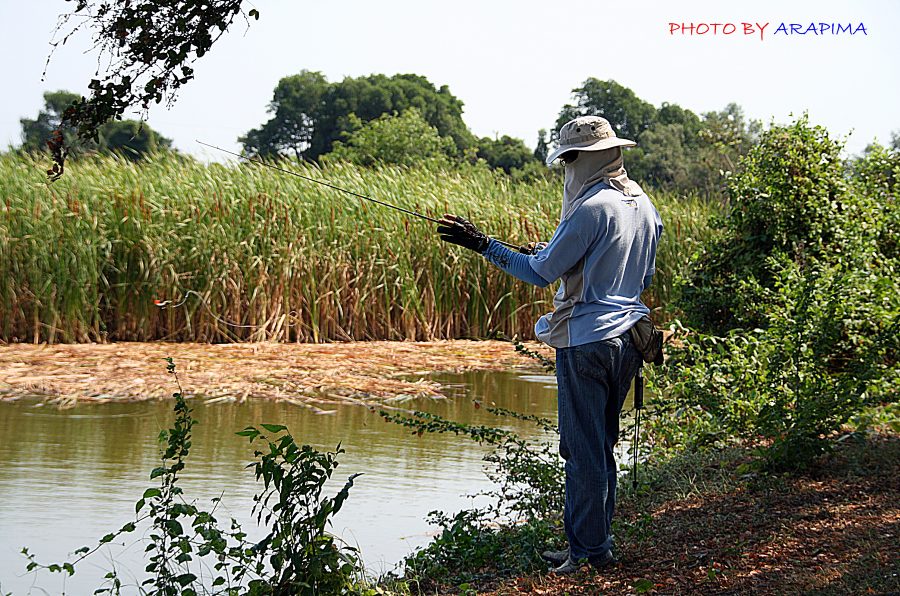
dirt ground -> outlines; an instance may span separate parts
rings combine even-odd
[[[182,386],[191,393],[212,399],[241,401],[252,397],[289,401],[321,412],[327,404],[348,402],[389,404],[420,396],[441,397],[441,386],[427,376],[434,372],[478,370],[501,370],[515,367],[534,368],[534,362],[515,352],[512,344],[498,341],[474,341],[457,340],[436,342],[373,342],[318,344],[247,343],[237,344],[136,343],[32,345],[24,344],[0,346],[0,399],[14,399],[26,395],[42,395],[62,406],[81,401],[168,399],[174,390],[173,379],[166,373],[165,356],[174,359]]]
[[[735,470],[738,462],[710,462],[707,470],[695,469],[693,478],[683,478],[674,483],[694,486],[693,494],[669,494],[639,511],[635,501],[625,502],[619,514],[624,521],[623,547],[616,567],[598,572],[588,571],[562,578],[545,575],[506,580],[479,594],[494,596],[515,595],[716,594],[900,594],[900,436],[880,436],[858,445],[847,444],[803,475],[743,480]],[[666,491],[663,478],[651,490]],[[717,474],[726,480],[707,482]]]

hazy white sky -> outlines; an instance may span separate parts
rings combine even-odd
[[[177,149],[213,157],[193,141],[197,139],[237,150],[236,137],[267,120],[266,107],[279,78],[305,69],[321,71],[331,80],[374,73],[418,73],[438,86],[445,84],[465,103],[464,120],[477,135],[510,134],[533,146],[538,129],[551,127],[561,106],[571,99],[571,90],[588,77],[617,80],[657,106],[666,100],[698,112],[721,109],[731,101],[741,104],[749,117],[781,121],[807,110],[812,120],[843,136],[851,132],[847,150],[857,153],[874,138],[888,142],[891,130],[900,130],[900,1],[762,1],[746,2],[646,0],[541,2],[527,0],[385,1],[333,1],[255,0],[262,17],[248,29],[240,22],[196,66],[196,79],[187,85],[172,110],[157,107],[150,112],[149,124],[175,141]],[[20,143],[20,116],[35,117],[45,90],[65,89],[85,93],[97,59],[84,53],[86,37],[59,49],[51,61],[45,82],[40,80],[57,15],[71,5],[63,0],[0,0],[0,53],[3,57],[3,92],[0,96],[0,146]],[[792,23],[863,23],[869,35],[774,35],[780,23]],[[735,35],[670,35],[669,23],[737,23]],[[763,35],[743,35],[742,22],[769,23]]]

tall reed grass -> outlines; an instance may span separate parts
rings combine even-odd
[[[534,319],[550,308],[552,293],[518,282],[470,252],[440,243],[431,225],[284,174],[250,165],[205,164],[173,154],[162,154],[138,164],[107,156],[71,163],[63,179],[48,185],[42,160],[7,154],[0,156],[0,337],[3,341],[60,342],[131,340],[233,341],[238,340],[309,341],[385,339],[427,339],[484,336],[494,331],[531,338]],[[432,215],[450,212],[468,216],[488,233],[516,243],[549,238],[558,217],[560,184],[546,179],[522,184],[478,166],[451,170],[394,168],[368,169],[337,163],[320,169],[312,165],[292,164],[303,174]],[[672,281],[699,239],[708,234],[709,204],[662,194],[654,197],[667,226],[659,254],[657,279],[645,299],[652,307],[664,304],[671,294]],[[198,293],[178,309],[158,309],[153,300],[180,299],[189,289]]]

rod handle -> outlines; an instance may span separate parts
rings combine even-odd
[[[641,365],[638,369],[634,381],[634,409],[639,410],[643,408],[644,402],[644,389],[643,366]]]

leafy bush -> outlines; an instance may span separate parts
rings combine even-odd
[[[659,386],[658,417],[651,423],[658,448],[679,444],[721,444],[733,439],[759,441],[769,464],[778,467],[801,467],[826,448],[843,425],[871,406],[896,400],[898,333],[900,329],[900,282],[898,275],[896,205],[897,156],[878,148],[853,164],[848,173],[839,157],[840,144],[830,139],[823,128],[810,126],[805,116],[787,127],[772,127],[752,151],[731,183],[732,208],[721,224],[722,232],[705,246],[693,263],[694,268],[681,290],[683,313],[699,332],[687,333],[669,350],[671,358],[656,379]]]
[[[838,265],[828,269],[801,274],[796,264],[782,263],[774,294],[781,307],[769,320],[769,326],[751,331],[735,330],[722,337],[694,334],[685,336],[669,352],[670,357],[657,381],[661,385],[652,406],[651,434],[659,447],[722,446],[730,442],[747,440],[761,444],[766,461],[774,467],[798,468],[829,447],[836,432],[856,414],[891,397],[892,387],[900,378],[896,364],[897,338],[900,331],[900,311],[896,303],[896,286],[890,279],[872,280],[866,273]],[[893,299],[892,315],[876,331],[865,317],[867,310],[884,317],[883,307]],[[836,346],[857,344],[857,348],[839,352]]]
[[[532,443],[509,431],[487,426],[476,426],[457,423],[432,414],[416,412],[409,416],[380,412],[385,419],[411,428],[416,435],[425,432],[450,432],[496,448],[484,460],[494,465],[488,475],[497,485],[496,489],[483,494],[492,500],[484,508],[461,511],[453,515],[435,511],[430,513],[429,521],[441,527],[441,533],[433,542],[408,557],[404,562],[406,579],[424,588],[450,583],[456,584],[490,576],[531,572],[546,568],[539,555],[542,550],[560,539],[564,498],[564,474],[554,442],[546,441]],[[496,408],[488,408],[489,412],[502,417],[513,417],[532,422],[542,430],[554,435],[559,431],[549,420]]]
[[[758,145],[752,149],[729,184],[730,212],[718,221],[720,234],[706,245],[694,260],[692,269],[681,289],[681,306],[690,325],[710,333],[720,333],[739,327],[750,328],[764,326],[770,310],[765,292],[773,287],[775,276],[768,259],[776,254],[784,255],[805,270],[817,258],[841,253],[848,247],[848,222],[857,217],[854,198],[848,194],[840,153],[841,144],[831,139],[824,127],[810,126],[805,115],[790,126],[774,126],[764,133]]]
[[[398,114],[386,114],[364,124],[355,114],[350,116],[352,131],[345,134],[345,142],[335,142],[333,151],[328,154],[330,158],[347,161],[364,166],[383,165],[397,165],[412,166],[423,162],[436,161],[444,164],[456,150],[451,138],[440,136],[436,128],[430,125],[415,108],[411,108]]]
[[[867,148],[865,155],[850,163],[850,174],[854,184],[869,200],[874,211],[873,224],[876,228],[876,241],[877,251],[886,259],[900,260],[900,205],[898,205],[898,193],[900,193],[900,148],[888,149],[879,145],[874,145]]]

